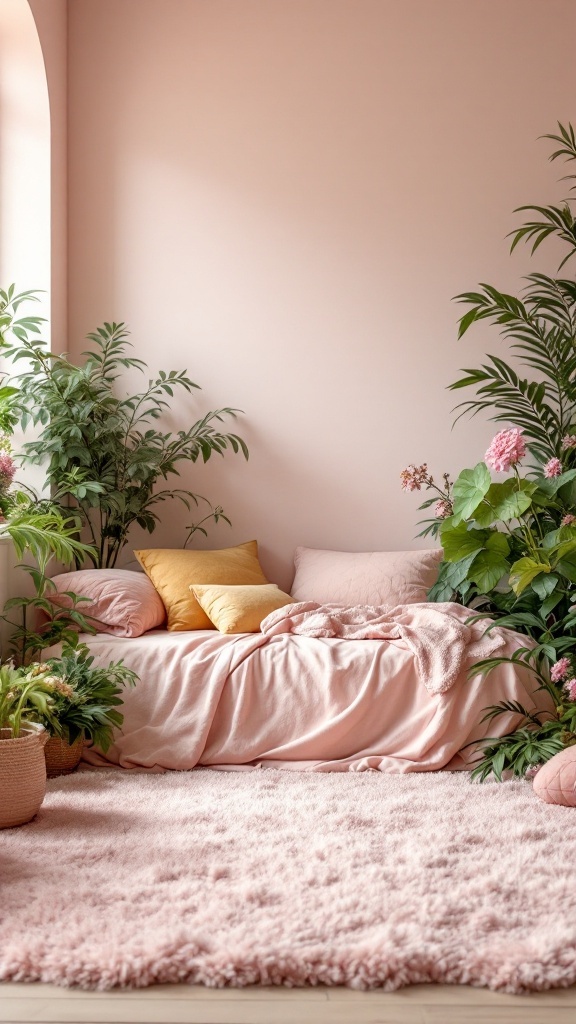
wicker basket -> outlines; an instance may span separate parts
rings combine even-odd
[[[76,770],[81,758],[84,741],[84,737],[82,733],[72,745],[57,736],[51,736],[44,747],[47,775],[48,779],[71,773]]]
[[[21,729],[19,738],[14,738],[9,729],[0,729],[0,828],[14,827],[30,821],[38,811],[44,798],[46,786],[46,768],[43,747],[48,738],[48,734],[42,726],[29,723]]]

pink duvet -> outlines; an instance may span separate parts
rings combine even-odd
[[[132,640],[100,634],[87,640],[99,666],[120,658],[140,676],[136,688],[125,692],[124,727],[106,756],[88,747],[84,757],[90,764],[135,768],[188,770],[197,765],[233,768],[264,766],[298,770],[411,772],[466,767],[474,757],[473,749],[462,749],[473,740],[489,735],[502,735],[516,727],[520,717],[510,714],[480,725],[485,707],[505,699],[519,701],[529,709],[549,707],[548,695],[534,692],[533,678],[524,670],[506,664],[483,679],[466,680],[466,670],[474,661],[494,653],[511,654],[521,638],[503,629],[483,637],[484,626],[465,626],[469,611],[456,605],[410,605],[387,610],[380,624],[388,639],[349,639],[336,636],[303,635],[289,630],[310,625],[310,619],[298,619],[298,604],[271,614],[262,626],[272,632],[226,636],[215,631],[177,632],[154,631]]]

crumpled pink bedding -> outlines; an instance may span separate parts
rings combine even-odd
[[[262,632],[269,636],[288,633],[317,638],[338,638],[352,640],[376,639],[390,641],[403,640],[413,655],[418,678],[431,694],[445,693],[455,684],[465,661],[469,664],[480,658],[485,658],[498,651],[503,637],[495,632],[485,635],[487,622],[467,625],[465,620],[470,617],[470,612],[451,604],[411,604],[391,608],[387,606],[346,606],[302,602],[285,606],[269,614],[261,625]]]
[[[140,676],[137,686],[124,693],[124,726],[105,756],[95,748],[85,748],[84,759],[94,765],[117,765],[126,768],[187,770],[199,765],[239,770],[261,766],[298,770],[338,771],[375,769],[392,773],[467,768],[475,755],[468,743],[488,735],[503,735],[518,726],[519,716],[507,713],[490,723],[480,723],[485,707],[503,700],[519,701],[529,710],[550,708],[550,700],[546,692],[536,692],[532,676],[519,666],[503,665],[483,680],[478,676],[467,681],[465,672],[473,662],[496,653],[509,656],[525,638],[500,628],[483,637],[485,625],[465,625],[470,610],[451,604],[424,604],[380,610],[380,623],[370,622],[384,634],[380,639],[350,639],[339,636],[311,636],[295,630],[315,629],[312,618],[320,606],[305,609],[295,604],[268,615],[261,633],[227,636],[214,631],[177,632],[153,631],[133,640],[102,634],[86,638],[98,666],[120,658]],[[331,607],[332,628],[316,619],[317,629],[359,627],[361,623],[339,620]]]

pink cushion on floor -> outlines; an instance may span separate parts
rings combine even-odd
[[[539,770],[534,779],[533,786],[535,793],[545,802],[570,806],[576,806],[576,746],[570,746],[554,756]]]

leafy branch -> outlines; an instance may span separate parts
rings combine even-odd
[[[241,411],[229,406],[210,411],[187,428],[172,432],[162,431],[157,423],[170,408],[170,401],[178,391],[188,395],[200,388],[184,371],[160,371],[141,392],[118,398],[114,388],[126,368],[145,372],[146,364],[132,355],[125,323],[106,323],[88,337],[92,344],[81,367],[70,362],[66,356],[47,352],[39,335],[39,318],[25,318],[11,324],[13,343],[6,343],[4,350],[15,366],[24,361],[26,368],[16,377],[18,388],[12,406],[24,429],[30,424],[40,428],[37,438],[23,444],[23,461],[43,465],[55,501],[75,509],[82,526],[88,530],[92,549],[89,556],[95,566],[114,566],[134,523],[152,533],[159,520],[153,506],[176,497],[189,508],[203,499],[192,490],[181,488],[158,488],[159,482],[179,474],[180,463],[207,462],[214,454],[223,455],[228,451],[248,457],[247,445],[237,433],[223,430],[220,425]],[[23,301],[33,293],[24,293],[11,302]],[[213,520],[226,517],[220,512]]]

